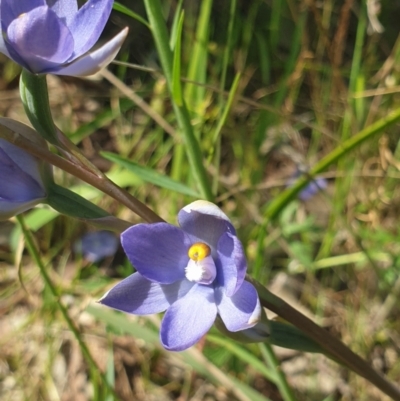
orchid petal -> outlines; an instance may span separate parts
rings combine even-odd
[[[247,268],[247,264],[246,259],[242,245],[239,239],[235,236],[229,233],[224,233],[220,238],[218,245],[218,257],[216,261],[216,265],[218,270],[218,284],[225,289],[226,294],[228,297],[233,295],[243,283]]]
[[[182,210],[183,210],[189,213],[192,211],[196,211],[202,214],[205,214],[214,216],[225,220],[229,222],[230,222],[230,220],[227,216],[218,206],[211,202],[204,200],[197,200],[185,206]]]
[[[18,202],[12,201],[14,202],[5,201],[0,199],[0,221],[3,221],[23,212],[30,209],[40,203],[40,202],[46,198],[39,199],[34,199],[29,201],[23,202]]]
[[[113,4],[113,0],[88,0],[78,11],[75,15],[70,25],[68,25],[69,29],[70,29],[75,41],[74,58],[86,53],[96,43],[100,36],[110,15]]]
[[[251,283],[244,281],[236,293],[231,297],[227,296],[221,288],[216,288],[215,295],[218,307],[218,312],[228,330],[234,332],[252,327],[259,321],[261,314],[261,307],[256,289]]]
[[[5,0],[1,0],[0,7],[1,22],[2,24],[2,30],[5,31],[11,22],[16,19],[22,14],[28,13],[36,8],[43,6],[47,6],[46,0],[31,0],[27,1]]]
[[[308,200],[314,196],[320,191],[325,190],[328,184],[328,183],[326,179],[322,177],[317,177],[309,183],[298,195],[298,198],[303,201],[307,201]]]
[[[186,295],[178,300],[170,306],[165,314],[161,324],[160,337],[162,344],[166,349],[174,351],[180,351],[188,348],[200,340],[203,335],[208,331],[214,322],[217,314],[217,309],[214,298],[213,288],[209,286],[199,285],[195,285]]]
[[[41,199],[45,197],[46,193],[43,187],[28,174],[25,172],[0,148],[0,199],[4,201],[15,202],[29,202],[36,199]]]
[[[52,71],[51,70],[47,71],[57,75],[76,76],[86,76],[94,74],[109,64],[115,57],[119,51],[128,33],[128,28],[126,28],[117,35],[107,42],[101,47],[82,56],[71,63],[64,66],[60,66],[56,69]]]
[[[205,201],[197,201],[183,208],[178,215],[178,220],[179,224],[184,231],[195,237],[200,241],[204,241],[211,247],[214,254],[216,250],[217,244],[219,239],[223,233],[228,232],[235,234],[235,230],[227,217],[217,206]]]
[[[176,281],[181,280],[186,276],[184,270],[189,259],[187,255],[191,240],[181,229],[166,223],[156,223],[154,224],[139,224],[129,228],[121,236],[121,243],[131,263],[138,271],[142,275],[151,281],[157,282],[161,284],[170,284]]]
[[[100,231],[89,232],[84,235],[74,243],[74,251],[78,253],[83,255],[85,259],[93,263],[95,263],[107,257],[113,256],[117,250],[119,245],[119,241],[115,234],[109,231],[102,230]]]
[[[68,28],[62,24],[60,20],[54,12],[46,6],[42,6],[20,16],[12,21],[7,29],[7,35],[6,44],[10,51],[10,47],[17,52],[27,65],[29,65],[31,71],[38,72],[47,67],[65,62],[73,52],[74,48],[74,40]]]
[[[12,21],[22,14],[30,11],[36,7],[45,6],[46,4],[45,0],[33,0],[29,2],[25,2],[10,0],[4,0],[0,2],[0,14],[1,28],[2,34],[0,40],[0,52],[11,58],[16,62],[22,66],[29,69],[29,67],[20,55],[4,40],[8,27]]]
[[[75,15],[78,11],[78,5],[76,0],[47,0],[48,5],[57,15],[63,22],[68,27],[74,19]]]
[[[3,150],[9,159],[10,158],[15,165],[34,180],[39,183],[42,182],[42,175],[40,169],[40,163],[38,159],[16,146],[3,139],[0,138],[0,150]],[[8,124],[8,121],[3,121],[6,119],[0,118],[0,125],[9,126],[17,132],[17,124],[15,129],[12,126],[12,124]],[[16,181],[16,178],[13,179]]]
[[[105,294],[98,302],[118,310],[133,314],[144,315],[158,313],[165,310],[180,297],[186,294],[192,286],[185,280],[168,285],[162,285],[149,281],[138,273],[134,273],[122,281]]]
[[[28,70],[34,73],[52,73],[61,75],[82,76],[92,75],[110,63],[118,52],[128,32],[127,28],[97,49],[88,53],[99,39],[112,10],[113,0],[88,0],[82,7],[78,8],[77,0],[35,0],[27,1],[1,0],[0,5],[0,15],[2,35],[0,39],[0,51]]]

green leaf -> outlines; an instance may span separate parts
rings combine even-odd
[[[179,0],[179,2],[176,8],[175,14],[174,15],[174,19],[172,24],[170,40],[170,46],[171,50],[174,50],[176,44],[178,31],[178,24],[180,20],[181,13],[183,2],[183,0]]]
[[[218,124],[215,131],[213,135],[213,145],[216,142],[226,121],[232,106],[235,95],[240,81],[240,77],[241,75],[239,72],[235,77],[231,88],[229,94],[227,102],[224,109],[221,117],[218,122]]]
[[[182,31],[184,16],[184,11],[182,11],[179,19],[177,29],[176,40],[174,48],[173,64],[172,77],[172,95],[175,101],[178,106],[182,106],[183,102],[182,96],[181,75],[181,41]]]
[[[124,167],[135,174],[144,181],[169,190],[194,197],[199,198],[200,196],[197,192],[183,184],[174,180],[169,177],[157,172],[152,169],[145,167],[139,165],[116,154],[111,153],[107,152],[101,152],[101,155],[107,159],[119,165]]]
[[[60,213],[69,216],[82,219],[96,219],[109,216],[107,212],[75,193],[54,183],[53,183],[47,187],[48,194],[47,201],[48,204]]]
[[[294,326],[290,324],[278,321],[272,320],[270,322],[270,327],[271,331],[269,341],[271,344],[290,349],[307,352],[318,353],[326,354],[326,352],[315,342]]]
[[[125,6],[117,2],[114,2],[113,7],[113,9],[133,18],[140,22],[144,25],[150,29],[151,29],[149,23],[139,15],[134,12]]]

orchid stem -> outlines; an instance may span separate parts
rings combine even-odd
[[[46,75],[41,75],[33,74],[25,69],[22,69],[19,86],[21,99],[24,107],[25,112],[35,130],[45,139],[50,143],[56,146],[60,144],[57,137],[57,130],[53,120],[49,103],[49,97],[47,87]]]
[[[28,250],[38,267],[46,285],[50,291],[55,300],[55,304],[59,309],[63,316],[69,328],[77,340],[87,362],[93,371],[100,375],[101,385],[105,385],[115,398],[117,401],[119,398],[115,392],[114,388],[108,382],[94,360],[86,344],[82,339],[79,331],[70,317],[66,308],[60,300],[60,295],[56,289],[40,257],[32,235],[25,223],[23,216],[19,214],[16,218],[22,230]]]

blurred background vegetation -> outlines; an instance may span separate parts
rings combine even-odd
[[[399,231],[400,199],[400,125],[381,132],[328,168],[322,175],[328,184],[306,200],[296,199],[282,209],[277,218],[269,222],[264,214],[270,202],[296,178],[355,134],[400,106],[400,3],[369,0],[214,0],[163,1],[165,16],[172,33],[171,44],[174,48],[178,11],[184,9],[182,40],[181,74],[185,97],[217,202],[231,218],[247,251],[249,273],[268,286],[270,290],[331,331],[393,382],[400,383],[400,235]],[[61,295],[57,302],[63,302],[103,376],[88,363],[80,343],[76,341],[25,248],[23,235],[14,221],[0,223],[0,394],[1,400],[114,400],[103,380],[114,386],[120,400],[310,400],[387,400],[375,387],[322,356],[275,348],[277,361],[266,359],[265,345],[243,345],[226,339],[213,329],[199,346],[178,355],[161,350],[158,339],[159,317],[140,318],[123,315],[94,304],[112,284],[133,272],[121,249],[114,254],[95,262],[81,254],[74,241],[94,228],[61,216],[44,206],[26,213],[26,223],[34,231],[41,258]],[[130,36],[109,72],[86,80],[49,76],[50,99],[56,124],[81,148],[93,163],[174,225],[178,209],[197,198],[198,187],[189,165],[151,33],[141,19],[147,20],[143,2],[124,0],[116,5],[104,37],[129,24]],[[1,115],[27,122],[18,94],[18,67],[3,56],[1,60]],[[141,220],[119,204],[61,171],[55,170],[56,182],[71,188],[121,218],[137,223]],[[275,366],[278,361],[294,394],[288,394],[280,387]],[[166,175],[176,183],[162,181]],[[142,102],[150,106],[150,115]]]

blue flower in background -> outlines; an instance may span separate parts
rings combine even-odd
[[[305,201],[310,199],[314,196],[320,191],[326,189],[327,185],[327,181],[325,178],[321,177],[316,177],[316,178],[309,183],[308,183],[306,187],[300,191],[298,195],[299,199]]]
[[[119,50],[128,32],[127,28],[103,45],[95,50],[90,51],[100,37],[111,12],[113,0],[89,0],[78,10],[77,0],[0,0],[0,13],[2,36],[0,40],[0,51],[28,70],[34,73],[49,73],[62,75],[81,76],[93,74],[113,60]]]
[[[310,199],[314,196],[319,192],[327,188],[329,182],[325,178],[317,176],[306,185],[298,194],[298,198],[303,201],[306,201]],[[298,178],[302,175],[302,170],[298,169],[287,182],[288,187],[292,186]]]
[[[196,201],[185,207],[178,213],[179,228],[167,223],[141,224],[131,227],[122,234],[122,245],[129,259],[137,271],[110,290],[99,302],[110,307],[133,314],[144,315],[166,311],[161,324],[160,336],[161,342],[167,350],[180,351],[188,348],[200,340],[213,324],[218,314],[230,332],[243,330],[254,326],[260,318],[261,308],[256,290],[245,278],[247,266],[242,246],[231,223],[225,214],[214,204],[204,201]]]
[[[95,232],[91,232],[86,234],[79,240],[75,242],[74,247],[75,252],[79,252],[83,255],[85,259],[93,263],[95,263],[106,257],[113,256],[116,252],[118,248],[119,242],[116,236],[112,232],[108,231],[99,231]]]
[[[0,138],[0,220],[5,220],[30,208],[44,201],[47,196],[45,185],[46,180],[51,179],[52,174],[50,166],[16,146]],[[34,131],[30,128],[22,124],[7,118],[0,118],[0,125],[4,126],[22,134],[24,130],[28,130],[27,133],[31,140],[47,146],[42,138]]]

